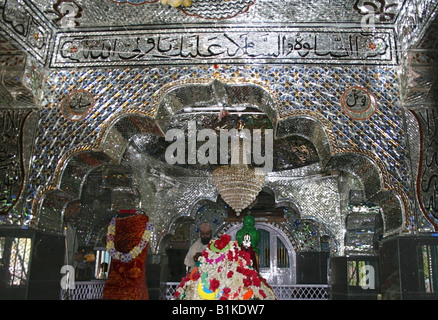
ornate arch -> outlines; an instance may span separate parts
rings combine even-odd
[[[363,183],[366,198],[370,198],[381,190],[384,185],[383,176],[379,168],[374,161],[364,154],[352,153],[339,153],[332,156],[326,166],[328,170],[346,171],[357,177]]]
[[[329,161],[334,149],[335,141],[334,137],[328,133],[327,126],[324,119],[313,113],[301,113],[287,118],[279,122],[276,135],[277,138],[282,138],[290,136],[299,136],[304,138],[313,143],[316,149],[322,165],[325,166]]]
[[[409,203],[404,194],[397,186],[391,185],[386,169],[376,155],[366,150],[351,148],[338,148],[336,141],[336,137],[331,133],[329,124],[317,114],[305,111],[306,112],[299,112],[279,122],[277,130],[277,137],[284,137],[296,135],[306,138],[315,145],[323,169],[327,171],[344,171],[352,174],[359,179],[363,186],[366,199],[367,201],[376,200],[376,204],[386,206],[387,210],[383,210],[385,225],[385,233],[390,234],[401,229],[403,225],[404,216],[405,212],[409,212]]]
[[[83,185],[90,172],[96,168],[103,166],[110,163],[110,159],[104,152],[86,151],[77,148],[76,152],[71,152],[71,155],[64,161],[60,162],[56,171],[58,174],[58,178],[54,180],[55,185],[41,191],[41,199],[38,203],[38,197],[35,197],[33,204],[33,211],[38,213],[33,220],[35,224],[43,228],[47,225],[56,224],[52,222],[57,220],[55,229],[62,228],[62,223],[61,214],[68,202],[81,197]]]
[[[61,212],[67,202],[76,199],[81,198],[84,184],[92,171],[105,166],[110,166],[124,171],[121,160],[132,136],[141,133],[151,133],[159,135],[162,134],[152,118],[140,112],[125,112],[103,125],[96,143],[92,146],[84,146],[73,149],[64,154],[58,163],[55,172],[52,185],[47,187],[40,191],[40,196],[34,197],[32,205],[32,212],[36,212],[33,219],[32,223],[43,227],[50,224],[55,225],[55,230],[61,229],[62,221],[60,214],[55,215],[53,212]],[[115,145],[119,147],[112,147]]]
[[[266,114],[272,122],[275,133],[278,120],[277,103],[269,91],[268,87],[261,83],[252,82],[248,82],[244,79],[240,80],[234,80],[214,78],[216,79],[193,79],[174,82],[162,87],[157,93],[155,118],[160,129],[165,132],[168,124],[174,115],[185,108],[203,107],[207,106],[224,107],[240,106],[245,107],[249,106],[258,109]]]

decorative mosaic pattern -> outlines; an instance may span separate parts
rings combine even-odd
[[[375,255],[379,249],[375,245],[382,239],[383,233],[383,227],[380,209],[379,207],[364,206],[351,206],[350,212],[346,219],[346,238],[345,249],[347,254],[354,255]]]
[[[181,10],[187,15],[200,17],[206,19],[213,19],[218,20],[229,19],[243,13],[246,13],[249,9],[257,0],[231,0],[227,1],[215,0],[209,0],[205,1],[199,0],[193,0],[191,5],[186,7],[182,7]]]
[[[192,218],[195,219],[196,210],[190,206],[194,206],[197,202],[206,200],[215,201],[217,197],[217,191],[212,185],[210,180],[205,178],[200,179],[193,179],[190,181],[177,180],[181,184],[179,186],[171,187],[157,192],[156,196],[156,200],[153,207],[153,211],[148,215],[155,225],[158,241],[170,231],[168,229],[169,221],[173,221],[180,217],[193,214]]]
[[[47,22],[45,18],[38,15],[24,0],[2,0],[0,3],[0,31],[4,30],[9,36],[13,36],[18,43],[25,48],[27,52],[43,65],[47,58],[52,35]]]
[[[416,214],[409,218],[410,221],[409,230],[413,230],[432,231],[435,224],[434,219],[430,216],[422,209],[421,200],[421,189],[419,186],[419,182],[421,179],[422,157],[423,141],[421,137],[422,133],[421,128],[422,128],[421,121],[418,117],[418,114],[411,111],[406,111],[406,117],[407,135],[409,139],[410,153],[410,157],[412,168],[412,174],[415,192],[415,196],[410,200],[412,204],[411,207]]]
[[[24,179],[23,146],[23,138],[21,129],[26,119],[32,110],[0,110],[0,132],[2,132],[0,139],[0,198],[0,216],[8,213],[19,199],[23,188]]]
[[[206,19],[214,19],[219,20],[231,18],[239,14],[247,12],[250,6],[254,4],[256,0],[230,0],[226,1],[216,0],[206,0],[202,1],[194,0],[183,2],[184,6],[180,8],[183,13],[190,16],[194,16]],[[108,0],[116,3],[125,4],[138,5],[154,3],[158,2],[160,0]],[[174,8],[181,5],[182,1],[177,2],[170,2]],[[162,0],[161,3],[167,5],[169,2]]]
[[[399,8],[402,4],[398,1],[364,1],[375,6],[373,11],[367,12],[359,9],[365,2],[361,0],[309,0],[305,1],[293,0],[276,1],[268,0],[230,0],[226,1],[214,0],[203,1],[193,0],[191,6],[176,8],[162,5],[158,0],[94,0],[86,2],[81,0],[82,16],[76,19],[81,27],[98,27],[119,25],[128,26],[146,24],[164,24],[214,21],[213,17],[232,23],[240,22],[263,23],[277,23],[293,21],[297,23],[315,22],[335,24],[354,23],[360,23],[364,16],[368,18],[374,18],[374,23],[380,25],[394,22],[399,12],[398,8],[382,8],[381,2],[385,2],[384,7],[388,7],[389,3],[397,3]],[[59,15],[55,15],[51,12],[57,0],[32,0],[41,12],[45,12],[47,17],[53,20],[59,19]],[[394,20],[386,14],[386,21],[381,21],[380,15],[395,12]],[[210,5],[208,6],[201,5],[206,2]]]
[[[283,214],[287,221],[281,224],[280,228],[288,234],[295,242],[296,250],[301,251],[321,251],[320,237],[326,234],[324,230],[318,226],[318,221],[307,219],[302,219],[298,216],[296,211],[287,206],[283,207]],[[232,226],[238,224],[235,222],[224,222],[224,217],[227,217],[227,206],[224,202],[223,206],[215,203],[208,203],[204,204],[200,203],[195,215],[195,223],[191,225],[190,239],[190,243],[192,243],[199,238],[199,226],[201,222],[206,221],[211,223],[213,232],[215,235],[219,230],[219,235],[223,233]],[[312,211],[316,212],[319,208],[313,208]],[[337,243],[336,239],[333,239],[333,243]],[[328,233],[332,238],[332,233]],[[335,247],[333,252],[337,251]],[[301,197],[298,201],[302,201]]]
[[[414,46],[422,36],[422,34],[428,27],[436,16],[437,12],[437,5],[435,0],[407,0],[401,8],[395,25],[397,29],[397,33],[400,35],[401,47],[402,50],[407,50],[410,46]]]
[[[143,68],[107,70],[94,69],[54,71],[49,75],[43,106],[32,167],[30,189],[27,197],[32,200],[46,188],[56,183],[59,178],[60,169],[70,154],[76,151],[98,149],[102,143],[106,129],[122,115],[134,113],[150,117],[154,116],[159,97],[168,89],[176,85],[210,81],[216,78],[224,82],[261,84],[268,89],[276,102],[280,119],[295,116],[311,116],[321,121],[332,137],[332,147],[335,152],[354,152],[365,153],[381,164],[386,185],[410,196],[411,178],[406,164],[407,154],[402,117],[403,111],[399,105],[395,70],[387,67],[361,67],[277,66],[225,66]],[[376,96],[378,106],[374,115],[369,119],[362,121],[353,120],[344,114],[340,105],[340,97],[352,85],[365,87]],[[89,115],[80,121],[69,121],[62,114],[60,107],[64,98],[74,90],[86,90],[93,96],[95,103]]]
[[[289,173],[301,179],[293,180],[285,179],[269,181],[268,186],[279,199],[284,199],[281,204],[286,222],[272,222],[274,226],[284,231],[295,242],[296,250],[301,251],[321,251],[320,237],[327,236],[331,239],[333,254],[342,254],[343,247],[338,240],[343,239],[342,225],[344,218],[341,213],[336,179],[330,178],[322,178],[316,181],[304,178],[314,168],[310,166],[303,169],[296,169]],[[204,221],[210,222],[214,233],[222,234],[239,223],[224,220],[228,212],[226,204],[214,202],[217,196],[216,191],[212,188],[208,178],[202,178],[189,183],[183,179],[176,179],[180,183],[185,183],[185,188],[174,187],[167,189],[167,196],[171,191],[173,201],[171,207],[165,197],[160,200],[156,201],[150,216],[153,221],[157,221],[156,229],[162,230],[161,237],[173,230],[167,230],[168,222],[165,218],[175,221],[182,217],[190,217],[194,221],[190,229],[190,242],[195,241],[199,236],[199,224]],[[299,202],[300,206],[299,213],[294,209]],[[184,188],[191,189],[188,194]]]
[[[283,207],[284,215],[288,221],[284,224],[288,227],[290,233],[297,242],[297,250],[302,251],[321,251],[320,242],[320,238],[321,236],[320,231],[316,223],[311,220],[302,219],[297,215],[295,211],[288,207]]]
[[[335,240],[343,239],[343,228],[344,220],[341,214],[339,192],[336,179],[328,177],[329,178],[311,179],[289,179],[270,181],[267,185],[274,190],[278,199],[288,199],[292,202],[299,205],[299,213],[301,219],[313,219],[321,224],[326,226],[331,232],[331,236]],[[302,225],[296,224],[296,220],[292,215],[289,220],[291,230],[301,230]],[[306,249],[310,251],[311,247],[310,242]],[[309,237],[304,234],[300,232],[304,238]]]
[[[161,5],[159,0],[0,0],[0,62],[3,82],[0,86],[0,105],[13,110],[4,110],[0,130],[3,134],[0,211],[8,214],[1,217],[0,224],[27,226],[31,223],[43,230],[62,232],[61,212],[66,202],[81,192],[101,192],[90,179],[84,189],[82,184],[92,164],[76,171],[86,156],[99,153],[103,163],[118,163],[128,139],[144,139],[119,129],[129,121],[139,119],[143,128],[157,118],[158,108],[167,107],[159,102],[173,88],[209,83],[214,79],[230,84],[255,84],[269,92],[286,134],[292,125],[310,131],[318,126],[325,145],[318,162],[293,171],[304,175],[290,176],[290,171],[268,176],[268,185],[277,197],[295,204],[301,218],[284,211],[288,221],[273,224],[293,238],[296,251],[321,251],[321,236],[330,238],[333,253],[373,253],[372,245],[380,231],[373,233],[374,216],[360,215],[345,238],[345,219],[350,212],[348,191],[358,189],[373,196],[368,200],[379,204],[385,229],[389,233],[438,231],[437,190],[437,110],[430,108],[438,102],[436,86],[436,22],[428,36],[420,41],[438,15],[437,0],[283,0],[193,0],[192,6],[175,8]],[[132,166],[142,190],[142,200],[156,230],[150,245],[157,251],[160,239],[169,233],[170,226],[181,218],[195,221],[191,236],[197,236],[196,226],[202,220],[212,221],[216,230],[224,226],[224,210],[205,206],[206,199],[215,201],[217,194],[207,175],[190,179],[155,176],[152,169],[139,162]],[[83,217],[80,236],[85,243],[102,238],[111,209],[97,210],[97,203],[102,194],[95,194],[88,204],[87,218]],[[338,177],[320,177],[320,170],[342,169]],[[19,109],[35,102],[42,108],[39,116],[33,109]],[[35,137],[29,133],[21,147],[18,140],[24,132],[35,132]],[[12,49],[3,37],[11,38],[18,45]],[[20,66],[25,64],[24,51],[29,54],[24,73]],[[107,188],[105,207],[112,202]],[[376,27],[373,34],[363,32],[368,27]],[[50,69],[45,89],[41,85]],[[53,70],[66,67],[83,69]],[[411,113],[402,108],[417,108]],[[291,122],[298,118],[310,120]]]
[[[420,68],[412,68],[412,65],[423,64],[423,67],[431,67],[430,63],[437,59],[434,50],[423,50],[432,44],[429,38],[436,40],[433,36],[433,30],[428,30],[432,25],[438,14],[438,7],[435,0],[407,0],[401,9],[395,25],[395,29],[398,35],[398,43],[401,59],[401,63],[404,67],[400,71],[401,92],[403,100],[407,99],[406,104],[421,102],[421,98],[429,100],[427,93],[430,90],[433,95],[437,90],[430,89],[430,83],[425,87],[424,85],[417,86],[415,83],[415,76],[412,74]],[[428,36],[424,39],[426,30],[430,32]],[[437,72],[430,70],[432,74]],[[416,49],[420,49],[417,54]],[[427,87],[429,90],[424,90]],[[421,90],[416,89],[421,88]]]
[[[419,176],[417,182],[417,189],[420,194],[420,207],[426,218],[432,222],[435,227],[438,223],[438,196],[437,192],[438,188],[438,183],[437,179],[438,175],[438,165],[437,161],[438,147],[438,143],[436,138],[438,130],[438,113],[437,109],[423,109],[415,112],[416,115],[420,122],[422,138],[423,141],[421,153],[421,159],[419,163]]]
[[[108,1],[112,1],[116,3],[124,3],[134,5],[138,5],[150,3],[154,3],[158,1],[159,0],[150,0],[152,1],[144,0],[110,0]]]
[[[223,225],[225,216],[227,218],[228,211],[228,207],[223,201],[219,203],[213,202],[202,202],[197,204],[197,209],[193,208],[195,220],[190,229],[190,235],[189,244],[194,243],[198,239],[200,235],[200,231],[199,227],[202,222],[208,222],[212,227],[213,236],[215,236],[219,230]]]

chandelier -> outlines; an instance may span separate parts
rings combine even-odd
[[[217,187],[219,193],[225,202],[235,210],[237,216],[254,201],[264,186],[265,176],[264,171],[260,168],[250,167],[243,160],[245,149],[243,141],[247,137],[240,131],[244,125],[241,121],[238,124],[238,134],[237,153],[239,158],[239,162],[218,167],[213,170],[212,179],[213,184]]]
[[[245,164],[232,164],[227,166],[220,166],[213,171],[213,183],[217,188],[224,201],[234,209],[237,216],[254,201],[264,185],[265,177],[263,171],[258,168],[250,167]]]

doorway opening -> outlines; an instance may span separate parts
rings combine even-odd
[[[260,275],[265,278],[267,282],[273,285],[290,284],[296,284],[296,260],[295,251],[290,240],[283,231],[271,224],[263,222],[255,222],[255,228],[259,230],[261,235],[261,239],[258,246],[260,253],[259,259],[260,263]],[[236,232],[242,228],[242,223],[241,223],[234,226],[227,231],[227,234],[230,235],[232,240],[236,241]]]

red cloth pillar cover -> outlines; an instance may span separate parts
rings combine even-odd
[[[114,300],[148,300],[148,290],[146,280],[146,259],[149,243],[141,253],[134,259],[128,262],[123,262],[118,260],[112,259],[108,276],[103,292],[103,299]],[[118,217],[116,221],[116,230],[114,244],[117,251],[124,253],[130,252],[140,241],[145,230],[148,219],[147,215],[140,214],[136,215],[123,217]]]

